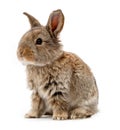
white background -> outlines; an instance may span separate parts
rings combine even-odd
[[[0,3],[0,129],[7,130],[7,129],[16,130],[27,130],[54,129],[60,130],[63,129],[80,129],[89,130],[116,129],[120,129],[120,87],[120,21],[120,0],[22,0],[18,1],[14,0],[1,0]],[[30,108],[30,96],[31,92],[26,88],[26,82],[25,67],[17,60],[16,53],[18,43],[21,37],[30,27],[27,19],[22,13],[25,11],[31,14],[40,20],[41,24],[46,25],[49,14],[54,10],[58,9],[58,8],[62,9],[65,16],[65,25],[63,30],[61,34],[61,39],[64,46],[64,50],[73,52],[80,56],[91,68],[96,78],[99,90],[99,113],[88,119],[75,120],[61,121],[54,121],[50,118],[30,119],[25,119],[24,115]]]

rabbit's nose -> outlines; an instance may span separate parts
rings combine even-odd
[[[19,47],[21,48],[18,48],[17,54],[18,58],[23,58],[26,52],[25,48],[23,47]]]
[[[23,57],[25,52],[25,50],[24,49],[20,49],[18,53],[18,56]]]

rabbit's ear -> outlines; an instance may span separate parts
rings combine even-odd
[[[31,25],[31,28],[39,26],[41,26],[38,20],[36,19],[31,15],[25,12],[22,14],[25,14],[28,18]]]
[[[48,30],[51,34],[52,35],[56,37],[57,37],[57,36],[61,31],[63,27],[64,23],[64,16],[61,10],[55,10],[57,11],[53,11],[50,15],[48,21],[47,26],[46,26]]]

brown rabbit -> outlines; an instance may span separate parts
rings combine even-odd
[[[54,119],[61,120],[68,119],[85,118],[91,116],[97,112],[98,96],[98,92],[96,82],[94,77],[89,67],[77,56],[75,54],[63,51],[58,36],[62,29],[64,24],[64,16],[61,10],[56,10],[51,13],[49,17],[48,22],[46,26],[42,26],[34,17],[27,13],[23,13],[28,17],[31,25],[31,29],[28,32],[24,34],[20,41],[17,52],[18,59],[22,62],[26,64],[27,74],[27,80],[29,88],[33,90],[32,99],[32,108],[28,114],[26,114],[26,118],[36,118],[40,117],[46,113],[52,114]]]

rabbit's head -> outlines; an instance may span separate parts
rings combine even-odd
[[[58,36],[62,29],[64,24],[64,16],[61,10],[55,10],[57,11],[53,11],[50,15],[46,26],[42,26],[39,22],[39,21],[29,14],[28,13],[24,13],[28,18],[31,25],[31,29],[27,32],[24,34],[19,43],[18,49],[17,52],[18,59],[22,62],[26,64],[30,64],[34,65],[43,66],[51,63],[62,55],[63,51],[62,50],[62,46],[59,42]]]

